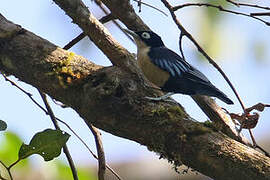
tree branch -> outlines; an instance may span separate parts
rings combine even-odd
[[[128,71],[124,71],[117,66],[105,68],[96,65],[81,57],[62,49],[8,21],[0,14],[0,71],[14,75],[21,80],[38,88],[77,111],[79,115],[85,119],[88,125],[92,124],[95,126],[112,134],[135,141],[148,147],[148,149],[159,153],[162,158],[164,158],[178,166],[183,163],[208,176],[219,179],[243,179],[247,180],[256,179],[270,179],[270,159],[255,150],[233,140],[219,132],[193,120],[185,111],[181,106],[173,105],[167,102],[153,103],[142,98],[148,94],[155,93],[155,90],[145,88],[142,81]],[[122,57],[129,58],[131,62],[134,57],[127,55],[123,55],[128,51],[124,51],[120,48],[113,55],[122,53]]]
[[[257,5],[258,4],[253,4],[239,3],[235,1],[231,0],[225,0],[228,2],[238,7],[242,6],[254,8],[262,9],[266,10],[270,10],[270,7]]]
[[[55,129],[60,130],[61,130],[59,125],[58,124],[58,123],[54,114],[50,106],[48,100],[47,102],[47,98],[46,94],[45,94],[39,90],[38,90],[41,97],[44,103],[48,113],[50,117],[52,122],[53,122]],[[63,147],[63,151],[65,154],[67,159],[72,172],[73,178],[74,180],[78,180],[78,176],[77,171],[75,165],[68,148],[66,144]]]
[[[111,35],[107,29],[92,15],[88,9],[83,3],[82,1],[78,0],[68,0],[64,1],[60,0],[53,0],[57,5],[66,12],[69,17],[72,18],[73,22],[77,24],[92,41],[95,42],[96,46],[103,51],[104,54],[109,58],[113,65],[115,65],[127,70],[135,70],[133,67],[135,63],[134,61],[130,61],[129,59],[134,59],[130,57],[124,57],[127,56],[133,56],[125,50]]]
[[[18,89],[30,98],[31,101],[38,107],[47,115],[49,115],[49,112],[38,103],[32,96],[33,95],[23,89],[15,83],[9,79],[3,74],[2,74],[5,80],[11,83],[11,85],[17,88]],[[88,146],[80,137],[67,123],[60,119],[56,117],[55,118],[55,119],[65,125],[78,139],[85,147],[93,157],[97,160],[99,160],[98,156],[93,153],[93,152]],[[109,171],[119,180],[121,180],[121,178],[109,165],[105,164]],[[55,101],[54,99],[51,100]],[[1,164],[1,160],[0,162]]]
[[[199,7],[201,6],[205,7],[209,7],[217,9],[220,11],[221,11],[232,14],[244,16],[252,18],[261,22],[268,26],[270,26],[270,23],[266,21],[264,21],[264,20],[257,17],[252,16],[251,14],[247,14],[242,12],[235,11],[223,8],[221,5],[216,5],[208,3],[184,3],[186,4],[179,5],[172,8],[173,11],[176,11],[182,8],[186,7],[190,7],[195,6]],[[241,4],[233,3],[236,5],[240,5]],[[232,4],[232,1],[228,1],[231,2]],[[259,7],[258,5],[257,7]]]
[[[90,125],[88,126],[94,136],[98,157],[99,168],[98,169],[98,180],[103,180],[105,179],[104,175],[105,177],[106,163],[105,156],[103,146],[101,138],[101,133],[98,131],[99,130],[92,125]]]
[[[194,100],[209,118],[210,120],[215,122],[220,128],[220,129],[230,137],[234,139],[247,145],[251,145],[250,144],[246,138],[241,134],[239,134],[234,125],[231,119],[228,118],[226,113],[221,110],[221,109],[211,98],[203,96],[197,96],[195,97],[197,98],[193,97]],[[148,28],[141,20],[139,16],[135,13],[134,9],[130,5],[127,0],[102,0],[103,3],[110,9],[111,13],[125,24],[130,29],[135,31],[142,30],[149,30],[149,26]],[[192,37],[193,40],[197,43],[193,38],[187,31],[183,31],[183,35],[190,35],[190,36],[187,37]],[[197,45],[200,47],[198,44]]]

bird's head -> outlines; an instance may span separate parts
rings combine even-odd
[[[138,31],[134,32],[126,29],[124,29],[124,31],[131,35],[134,39],[138,47],[138,48],[143,47],[160,47],[164,46],[164,44],[160,36],[159,36],[155,33],[151,31]]]

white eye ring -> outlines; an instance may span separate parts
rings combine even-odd
[[[142,38],[146,39],[150,39],[151,36],[150,35],[148,32],[144,32],[141,34]]]

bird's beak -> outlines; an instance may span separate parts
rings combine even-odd
[[[127,29],[122,29],[123,31],[130,35],[136,40],[137,39],[138,41],[139,37],[135,32],[134,32]]]

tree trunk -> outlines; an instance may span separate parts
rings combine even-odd
[[[15,76],[21,80],[40,89],[59,101],[73,108],[85,121],[88,125],[92,124],[97,127],[112,134],[134,141],[146,146],[149,150],[157,152],[161,158],[165,158],[176,166],[184,164],[210,177],[223,180],[240,179],[238,180],[270,179],[270,159],[258,152],[230,138],[208,124],[200,123],[189,116],[181,105],[167,102],[152,102],[143,97],[148,96],[161,95],[159,91],[149,88],[148,83],[141,74],[132,55],[113,39],[100,23],[90,14],[88,22],[82,17],[80,26],[89,29],[87,33],[90,37],[115,65],[111,67],[98,66],[84,58],[62,49],[24,29],[8,21],[0,13],[0,71]],[[80,8],[69,6],[69,1],[56,2],[63,8],[79,10],[86,15],[91,12],[85,10],[81,1],[74,0],[72,5],[79,5]]]

